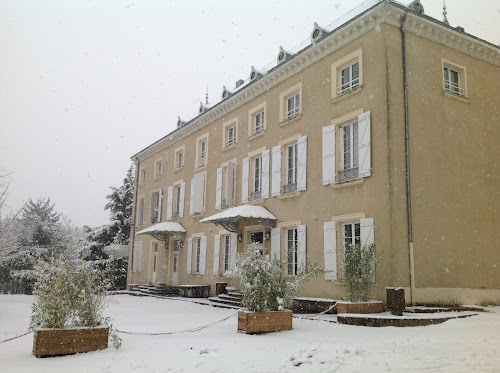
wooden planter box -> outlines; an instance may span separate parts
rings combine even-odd
[[[359,302],[346,302],[340,301],[336,303],[337,310],[337,314],[355,313],[359,314],[376,313],[380,313],[385,311],[383,302],[379,301]]]
[[[109,328],[103,327],[83,328],[53,329],[38,329],[34,331],[33,354],[37,357],[42,357],[64,355],[86,352],[104,349],[108,347]]]
[[[245,332],[246,334],[263,333],[287,330],[292,330],[292,311],[288,310],[283,311],[261,312],[261,313],[245,311],[238,311],[238,331]]]

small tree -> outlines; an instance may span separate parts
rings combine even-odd
[[[355,302],[365,302],[369,300],[371,283],[374,279],[376,258],[375,255],[375,244],[365,245],[355,244],[357,245],[348,245],[344,248],[343,271],[343,282],[347,292],[348,297],[348,301]]]
[[[246,258],[238,255],[236,268],[232,271],[226,272],[226,276],[235,279],[238,283],[244,294],[243,301],[245,307],[249,310],[255,312],[262,312],[283,310],[290,305],[293,296],[299,288],[302,281],[320,272],[322,269],[315,267],[308,271],[304,270],[298,272],[296,276],[288,276],[286,273],[286,264],[276,260],[269,261],[262,255],[257,244],[253,243],[248,246]]]

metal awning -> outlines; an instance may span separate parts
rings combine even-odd
[[[242,219],[249,218],[253,218],[259,221],[259,223],[265,226],[273,227],[277,218],[268,210],[261,206],[243,205],[227,209],[219,213],[200,220],[201,223],[211,223],[219,225],[232,232],[236,232],[238,222]]]
[[[158,223],[148,228],[142,230],[136,233],[136,235],[149,235],[153,236],[156,240],[165,240],[165,236],[170,233],[174,235],[185,234],[186,232],[185,228],[179,223],[175,222],[161,222],[163,223]]]

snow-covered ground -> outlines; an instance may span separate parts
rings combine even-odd
[[[111,347],[101,351],[54,358],[37,359],[31,354],[33,339],[31,334],[0,345],[0,372],[6,372],[237,372],[492,372],[500,372],[500,307],[489,307],[490,312],[463,319],[451,320],[439,325],[420,327],[397,328],[393,327],[377,328],[350,326],[317,320],[293,319],[293,331],[258,335],[238,334],[236,311],[191,303],[186,301],[115,295],[109,296],[107,314],[111,316],[117,329],[135,332],[169,332],[195,328],[232,316],[228,320],[199,331],[160,336],[121,334],[123,345],[118,352]],[[32,297],[19,295],[0,295],[0,341],[27,331]]]

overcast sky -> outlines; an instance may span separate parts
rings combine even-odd
[[[213,103],[219,100],[223,84],[230,88],[240,78],[247,79],[252,65],[259,68],[276,59],[280,44],[288,50],[309,38],[314,21],[326,26],[362,3],[358,0],[275,1],[267,0],[238,1],[96,0],[0,0],[0,169],[13,171],[10,193],[7,202],[12,209],[18,209],[27,198],[50,197],[56,205],[56,209],[69,217],[75,224],[95,226],[107,222],[108,214],[104,209],[110,186],[119,186],[131,162],[130,156],[176,128],[177,115],[188,120],[194,116],[208,86],[209,100]],[[448,18],[452,26],[463,25],[466,31],[496,44],[500,43],[500,6],[498,0],[447,0]],[[426,14],[442,20],[441,0],[422,0]]]

